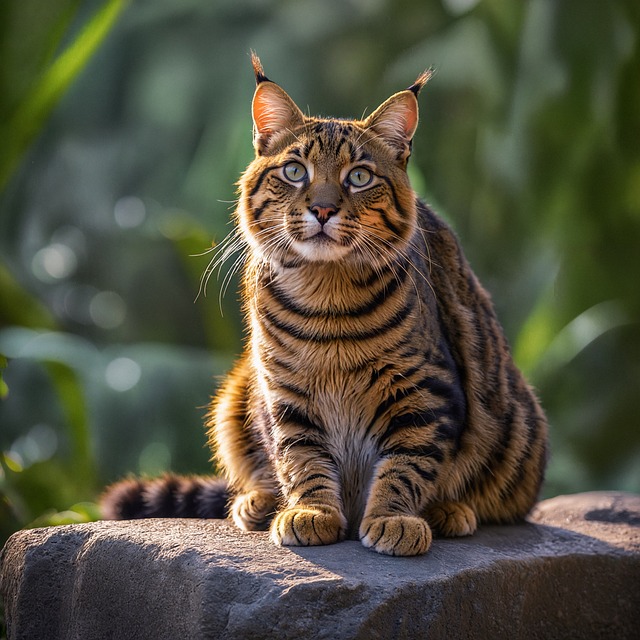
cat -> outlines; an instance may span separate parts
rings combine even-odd
[[[306,116],[281,87],[267,78],[256,54],[251,54],[257,84],[252,104],[255,157],[240,179],[236,222],[246,249],[242,289],[249,334],[244,352],[213,400],[206,422],[214,459],[223,476],[208,478],[167,476],[151,481],[130,478],[109,488],[102,501],[105,517],[230,517],[243,530],[268,530],[277,545],[325,545],[353,537],[379,553],[402,557],[423,554],[429,549],[433,535],[464,536],[473,534],[480,522],[510,523],[523,519],[537,500],[547,459],[547,421],[536,397],[516,367],[489,297],[472,271],[452,230],[412,191],[406,170],[418,121],[418,94],[431,76],[427,70],[408,89],[396,93],[362,121]]]

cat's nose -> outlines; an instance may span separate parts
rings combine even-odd
[[[310,210],[321,224],[324,225],[330,218],[338,213],[338,210],[335,205],[331,204],[320,203],[316,203],[310,206]]]

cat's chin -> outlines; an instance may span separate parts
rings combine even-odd
[[[310,262],[334,262],[342,259],[352,252],[352,247],[339,244],[327,236],[318,236],[302,241],[294,241],[290,248],[301,257]]]

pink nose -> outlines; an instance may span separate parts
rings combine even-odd
[[[338,209],[333,205],[321,204],[313,204],[310,208],[310,210],[321,224],[325,224],[329,219],[331,217],[338,213]]]

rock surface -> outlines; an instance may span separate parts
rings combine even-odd
[[[618,493],[592,493],[560,497],[540,503],[526,524],[507,527],[483,527],[472,538],[435,540],[428,555],[416,558],[382,557],[353,542],[314,548],[274,548],[265,533],[242,533],[227,521],[153,520],[96,523],[18,532],[7,543],[1,555],[0,584],[10,639],[160,639],[349,638],[368,639],[387,638],[640,638],[640,496]]]

